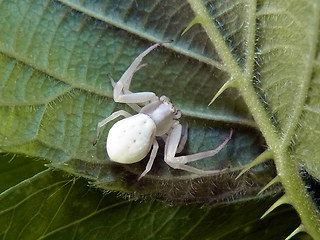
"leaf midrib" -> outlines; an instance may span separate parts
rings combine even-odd
[[[269,147],[274,152],[274,159],[279,176],[284,187],[290,204],[293,205],[299,214],[303,224],[304,224],[307,232],[313,237],[318,239],[320,235],[320,224],[316,219],[320,216],[310,197],[306,194],[302,180],[299,173],[297,164],[290,159],[287,149],[291,139],[290,136],[296,128],[299,119],[301,115],[302,106],[305,101],[308,88],[307,83],[309,83],[311,75],[312,64],[306,72],[307,77],[309,74],[309,79],[307,78],[302,87],[301,93],[297,102],[298,106],[293,115],[293,119],[289,128],[288,136],[283,143],[279,133],[269,119],[268,115],[259,99],[249,78],[242,76],[241,72],[224,41],[215,26],[212,26],[211,19],[203,4],[200,0],[188,0],[195,14],[202,19],[201,23],[215,47],[222,61],[230,66],[229,70],[232,77],[236,78],[237,83],[237,87],[240,91],[252,114],[256,122],[264,136]],[[319,9],[315,9],[318,10],[315,18],[316,22],[314,30],[318,30],[319,18]],[[315,41],[310,51],[315,55]],[[316,40],[316,35],[310,39]],[[318,33],[318,31],[314,31],[313,34]]]
[[[67,0],[60,0],[58,1],[68,6],[73,9],[83,13],[88,16],[92,17],[92,18],[100,20],[118,28],[119,28],[145,39],[149,40],[151,42],[159,42],[167,39],[160,39],[144,32],[138,30],[138,29],[134,28],[123,22],[117,21],[113,19],[97,13],[83,7]],[[213,66],[217,68],[218,69],[225,71],[226,70],[226,66],[219,62],[211,59],[207,57],[201,55],[180,47],[179,46],[174,44],[170,44],[165,47],[167,48],[174,51],[175,52],[199,61]]]
[[[40,103],[32,102],[34,103],[18,104],[14,106],[22,106],[37,105],[50,104],[50,102],[55,101],[57,98],[62,96],[75,89],[81,90],[85,92],[90,92],[96,94],[100,96],[105,97],[112,99],[114,95],[109,91],[105,91],[101,89],[95,88],[90,85],[79,84],[72,79],[65,76],[65,75],[57,73],[56,71],[52,71],[50,68],[45,68],[40,66],[33,61],[26,57],[16,52],[11,51],[7,48],[5,48],[0,42],[0,50],[3,54],[8,56],[8,57],[16,59],[21,62],[33,68],[65,83],[70,85],[69,88],[53,98],[48,99],[46,102]],[[232,118],[211,114],[207,114],[200,112],[185,109],[181,108],[180,110],[183,112],[184,116],[191,117],[195,117],[199,119],[211,120],[221,122],[225,122],[234,124],[238,125],[242,125],[247,127],[256,128],[256,124],[253,120],[241,118],[237,118],[233,116]]]

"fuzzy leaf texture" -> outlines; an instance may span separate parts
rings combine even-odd
[[[5,183],[0,187],[9,189],[0,194],[0,235],[2,239],[91,239],[195,239],[216,239],[220,240],[237,239],[284,239],[297,225],[298,217],[292,208],[283,208],[268,218],[263,220],[258,219],[262,214],[275,199],[268,197],[261,201],[252,200],[218,205],[212,207],[199,204],[183,204],[169,205],[163,202],[155,200],[142,201],[131,201],[124,199],[114,192],[103,196],[97,189],[88,188],[87,183],[83,178],[76,180],[66,176],[57,171],[44,170],[43,161],[37,162],[30,158],[11,156],[7,154],[0,154],[0,165],[1,169],[0,180]],[[307,235],[302,235],[296,239],[305,240],[311,240]]]
[[[2,1],[1,8],[2,16],[0,25],[1,70],[0,120],[2,124],[0,142],[1,150],[49,159],[52,167],[64,170],[75,175],[89,178],[98,187],[109,190],[119,190],[138,195],[156,195],[170,201],[202,201],[217,202],[240,198],[252,198],[274,175],[272,166],[266,165],[257,169],[256,175],[249,175],[239,181],[234,180],[234,173],[257,156],[263,149],[264,142],[257,129],[244,103],[236,92],[232,91],[213,108],[207,106],[212,96],[228,77],[225,73],[214,48],[204,41],[207,37],[201,28],[190,36],[183,37],[179,35],[192,19],[193,13],[187,2],[182,1],[140,2],[136,4],[125,1],[121,2],[63,1]],[[205,169],[220,169],[231,166],[230,172],[202,179],[192,174],[171,169],[163,162],[163,147],[159,150],[158,158],[150,173],[137,183],[137,178],[144,169],[147,159],[141,163],[123,166],[110,162],[106,154],[105,143],[111,124],[106,127],[96,148],[92,146],[97,123],[118,109],[127,109],[124,104],[115,104],[112,98],[112,87],[106,75],[111,72],[115,80],[119,78],[137,55],[151,44],[150,40],[159,41],[164,39],[174,39],[175,43],[151,53],[144,61],[149,65],[137,72],[132,82],[132,91],[153,91],[158,95],[168,95],[184,115],[183,121],[189,123],[189,141],[184,154],[212,149],[219,145],[228,135],[231,128],[237,128],[232,140],[216,157],[197,162],[194,166]]]
[[[249,239],[256,239],[255,231],[268,221],[272,222],[272,231],[258,232],[268,239],[284,239],[297,225],[293,213],[286,208],[261,223],[257,220],[272,202],[268,196],[279,191],[279,185],[273,186],[264,196],[255,196],[276,174],[272,165],[268,163],[256,167],[243,177],[234,180],[239,171],[268,147],[250,113],[257,111],[240,97],[246,90],[227,89],[211,106],[207,106],[213,96],[230,77],[234,68],[225,61],[201,24],[195,25],[185,35],[180,35],[196,15],[186,0],[146,1],[95,1],[73,0],[66,1],[36,0],[31,1],[3,0],[0,5],[0,147],[2,151],[47,159],[51,168],[63,170],[76,177],[85,177],[96,187],[110,191],[119,191],[130,197],[156,197],[172,202],[190,202],[225,203],[202,211],[199,204],[181,205],[171,208],[161,202],[153,201],[139,204],[118,198],[113,194],[100,198],[90,190],[87,197],[84,192],[85,182],[68,183],[68,178],[57,173],[43,170],[40,165],[30,163],[30,176],[9,181],[0,197],[0,221],[11,223],[1,229],[3,238],[54,239],[67,236],[68,232],[79,232],[73,237],[80,240],[82,233],[88,231],[107,214],[112,220],[101,232],[94,230],[97,239],[120,226],[126,228],[129,237],[131,229],[144,223],[137,222],[143,209],[149,209],[141,220],[165,230],[162,237],[141,230],[136,236],[141,239],[176,239],[182,236],[187,240],[196,237],[216,239],[230,239],[244,235]],[[243,70],[251,81],[269,119],[287,148],[290,159],[301,165],[316,178],[320,178],[317,157],[319,142],[319,65],[317,44],[318,40],[318,1],[217,1],[205,1],[205,5],[212,20],[212,25],[218,29],[239,68]],[[232,127],[236,132],[226,148],[214,157],[196,162],[194,166],[205,169],[220,169],[230,166],[230,171],[208,177],[199,177],[193,174],[171,169],[164,163],[161,148],[151,172],[138,183],[137,178],[144,169],[147,159],[137,164],[123,166],[110,162],[105,152],[105,140],[112,123],[105,128],[102,136],[96,147],[91,146],[97,123],[118,109],[129,109],[122,104],[114,104],[112,97],[112,87],[105,74],[111,73],[117,81],[137,55],[154,42],[173,38],[173,43],[152,52],[144,61],[148,65],[137,72],[132,82],[132,91],[152,91],[159,95],[167,95],[183,113],[182,123],[189,122],[189,140],[183,155],[215,148],[226,138]],[[247,210],[242,215],[255,211],[259,205],[260,210],[244,221],[237,216],[233,225],[214,233],[205,227],[221,221],[215,212]],[[77,216],[62,217],[60,211],[65,213],[73,201],[77,203],[82,194],[81,204],[92,207],[86,212],[79,211]],[[48,218],[37,232],[29,231],[41,221],[40,215]],[[151,221],[157,213],[160,220],[169,219],[163,224]],[[276,219],[291,219],[282,227],[277,223]],[[12,231],[12,223],[17,221],[17,229],[23,229],[22,233]],[[29,208],[36,202],[43,203],[40,209]],[[181,220],[192,219],[178,231]],[[122,231],[118,230],[114,234],[112,239],[120,239]],[[23,222],[23,212],[27,209],[28,222]],[[200,218],[195,227],[183,234],[196,220]],[[256,6],[254,20],[249,12]],[[91,198],[100,199],[93,207]],[[264,204],[262,208],[256,199],[263,199]],[[300,235],[301,239],[310,239],[305,235]],[[248,201],[241,205],[237,200]],[[45,215],[46,207],[51,211]],[[253,25],[257,32],[251,32]]]
[[[318,113],[319,98],[313,93],[317,86],[313,84],[319,80],[314,72],[317,64],[313,64],[318,58],[319,1],[282,1],[265,1],[233,4],[230,0],[219,6],[223,8],[227,6],[239,10],[243,8],[247,13],[243,19],[239,18],[237,22],[242,22],[241,27],[247,33],[243,40],[247,48],[243,55],[238,55],[237,50],[243,45],[239,44],[238,49],[232,47],[236,41],[233,37],[234,32],[230,32],[228,26],[236,21],[225,21],[219,18],[216,7],[212,12],[215,17],[211,17],[212,1],[206,4],[199,0],[188,0],[197,16],[193,22],[198,22],[205,30],[211,42],[215,45],[219,56],[228,67],[230,79],[222,89],[231,86],[235,87],[240,91],[268,145],[268,150],[253,162],[263,161],[263,156],[273,155],[278,175],[271,183],[276,180],[283,184],[285,191],[285,195],[271,207],[268,213],[281,204],[291,204],[299,213],[302,223],[287,239],[302,231],[308,232],[315,239],[320,239],[320,219],[319,212],[305,189],[305,184],[301,178],[300,172],[303,168],[317,178],[317,168],[318,125],[314,114]],[[261,38],[263,33],[268,33],[271,38]],[[221,36],[221,32],[226,33],[226,35]],[[217,96],[221,93],[221,89]]]

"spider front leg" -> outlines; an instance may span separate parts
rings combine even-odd
[[[132,63],[122,76],[118,82],[111,81],[114,88],[113,94],[114,100],[115,102],[119,102],[128,104],[143,103],[158,100],[158,97],[152,92],[143,92],[133,93],[129,91],[129,89],[133,75],[137,71],[142,67],[146,65],[147,64],[141,64],[142,61],[145,56],[153,50],[158,47],[162,45],[162,43],[168,42],[170,41],[165,41],[163,42],[157,43],[153,45],[148,48],[137,57]]]
[[[219,152],[228,142],[232,136],[233,130],[231,129],[229,136],[224,141],[221,145],[216,148],[216,149],[198,153],[185,156],[181,156],[177,157],[175,155],[177,152],[178,145],[180,141],[181,136],[182,128],[181,124],[177,121],[174,125],[172,130],[169,134],[168,138],[166,139],[165,150],[165,162],[171,167],[175,169],[179,169],[191,172],[200,175],[206,175],[218,173],[228,169],[220,170],[202,170],[185,164],[202,159],[213,156]]]

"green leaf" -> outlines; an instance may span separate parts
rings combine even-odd
[[[31,177],[39,172],[43,171],[48,168],[44,166],[45,161],[33,159],[33,161],[26,161],[25,157],[9,154],[0,153],[0,174],[1,178],[0,193],[14,186],[22,181]]]
[[[280,239],[285,237],[297,224],[298,217],[290,207],[284,207],[273,213],[271,217],[260,221],[259,217],[276,197],[267,197],[260,201],[250,201],[209,206],[205,206],[199,203],[170,205],[156,200],[132,201],[123,199],[116,193],[103,194],[96,189],[88,188],[86,181],[68,177],[60,171],[45,170],[11,187],[0,195],[0,236],[5,239],[105,239],[107,235],[109,239],[215,239],[219,240],[236,239]],[[27,162],[34,165],[33,159],[15,157],[12,162],[3,164],[3,160],[1,167],[11,167],[13,170],[20,167],[14,163]],[[1,155],[1,161],[9,156]],[[299,239],[308,239],[304,234]],[[1,183],[4,175],[0,176]]]
[[[318,168],[319,163],[317,154],[319,142],[318,125],[319,118],[315,118],[319,107],[318,86],[317,66],[314,62],[318,60],[318,39],[320,11],[318,1],[262,1],[258,3],[253,2],[246,9],[247,13],[238,24],[233,25],[227,20],[219,21],[219,11],[234,1],[226,1],[223,7],[219,6],[216,10],[218,15],[212,17],[220,24],[216,26],[210,14],[211,4],[205,4],[199,0],[188,0],[196,15],[222,60],[226,64],[234,86],[239,89],[259,128],[263,134],[268,145],[268,151],[273,153],[278,175],[286,191],[285,196],[272,206],[277,206],[280,202],[292,204],[298,212],[302,221],[301,229],[307,232],[316,239],[320,238],[319,214],[310,197],[306,193],[304,184],[299,174],[301,164],[308,171],[317,178],[319,173]],[[245,62],[239,61],[236,57],[238,49],[229,48],[228,44],[237,42],[237,38],[233,39],[236,32],[243,27],[245,34],[244,42],[249,44],[244,56]],[[238,10],[248,5],[242,4],[237,4],[228,9]]]
[[[275,176],[272,165],[268,164],[256,169],[255,173],[235,182],[234,174],[263,151],[264,143],[244,103],[236,91],[231,91],[212,108],[207,106],[212,96],[228,77],[224,72],[225,68],[218,58],[214,48],[202,40],[206,38],[204,31],[184,37],[179,36],[192,17],[192,10],[184,1],[139,2],[135,5],[125,1],[115,3],[111,1],[37,1],[1,1],[0,10],[3,16],[0,20],[1,79],[0,84],[0,122],[3,127],[0,131],[0,147],[6,151],[50,159],[52,167],[64,170],[75,175],[89,178],[96,186],[109,190],[120,190],[135,196],[148,195],[157,196],[170,201],[203,201],[216,202],[255,197],[256,193]],[[114,103],[112,97],[112,87],[105,74],[111,73],[117,80],[138,54],[151,44],[150,40],[159,41],[164,39],[175,39],[174,44],[165,45],[168,49],[159,49],[150,54],[145,60],[149,65],[137,72],[133,80],[132,91],[152,91],[169,96],[184,115],[183,122],[189,122],[189,140],[184,154],[192,153],[212,149],[221,144],[228,135],[231,127],[235,129],[235,134],[227,147],[214,157],[195,163],[196,167],[207,169],[221,169],[230,166],[230,172],[211,177],[201,178],[192,174],[171,169],[163,162],[162,147],[151,172],[141,181],[137,183],[137,178],[145,168],[147,159],[137,164],[122,166],[111,163],[106,156],[105,143],[108,131],[112,124],[107,126],[97,146],[92,146],[97,123],[117,109],[127,109],[124,105]]]
[[[156,197],[172,202],[197,202],[222,203],[208,209],[200,209],[198,204],[169,206],[155,200],[139,203],[120,200],[114,194],[108,195],[106,205],[99,195],[95,205],[93,198],[80,203],[75,200],[87,197],[83,193],[88,188],[49,170],[43,171],[41,162],[30,164],[23,158],[15,163],[17,167],[28,166],[28,170],[17,176],[17,170],[8,171],[9,167],[4,166],[2,193],[0,197],[1,231],[4,239],[35,238],[68,238],[71,232],[79,238],[96,228],[105,230],[104,222],[111,221],[103,235],[110,230],[116,239],[118,232],[136,232],[135,221],[140,220],[138,238],[154,237],[154,225],[164,239],[180,237],[182,232],[185,239],[199,237],[214,239],[246,238],[251,239],[261,238],[260,227],[267,232],[266,239],[284,238],[297,227],[296,220],[281,211],[273,213],[260,222],[256,222],[274,199],[263,205],[258,201],[267,200],[267,195],[279,191],[279,185],[275,186],[265,195],[257,197],[256,193],[276,175],[270,162],[258,167],[235,181],[235,175],[267,148],[273,153],[278,176],[285,189],[285,198],[298,212],[307,232],[317,239],[320,229],[317,210],[306,191],[299,173],[301,165],[315,177],[319,178],[318,148],[319,144],[319,61],[318,50],[319,2],[306,0],[220,1],[179,0],[151,1],[99,1],[71,0],[67,1],[39,0],[28,1],[4,0],[0,2],[0,145],[2,151],[27,154],[35,158],[46,158],[53,168],[63,170],[74,176],[87,178],[96,187],[111,191],[116,190],[129,197]],[[96,147],[91,147],[97,122],[124,106],[113,102],[111,85],[105,75],[110,72],[118,80],[136,56],[154,42],[174,38],[174,43],[156,50],[143,61],[150,64],[135,74],[131,91],[153,91],[158,95],[166,94],[184,114],[183,123],[188,122],[190,126],[190,137],[184,154],[212,149],[224,140],[232,127],[236,131],[228,146],[215,157],[196,162],[194,166],[205,169],[220,169],[230,166],[230,172],[202,178],[191,174],[171,169],[164,164],[161,151],[150,174],[137,183],[137,178],[145,167],[146,160],[136,164],[123,166],[111,163],[105,154],[105,140],[112,123],[105,129],[101,140]],[[102,205],[108,208],[123,202],[118,212],[89,221]],[[210,107],[206,106],[222,85],[231,79],[239,90],[227,89]],[[121,223],[128,209],[133,209],[133,218],[114,229],[112,223]],[[180,35],[195,17],[201,22],[182,36]],[[146,209],[151,209],[150,216],[141,219],[136,216]],[[1,164],[5,164],[9,159],[1,158]],[[85,213],[79,211],[79,206],[84,206]],[[225,212],[231,217],[223,221]],[[76,219],[84,219],[83,226]],[[270,222],[274,227],[260,223]],[[99,239],[101,231],[94,236]],[[241,225],[246,221],[252,224]]]

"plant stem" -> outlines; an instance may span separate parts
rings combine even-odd
[[[196,15],[198,17],[201,19],[201,24],[203,27],[212,43],[215,47],[219,55],[223,62],[227,67],[228,71],[238,84],[238,89],[241,93],[255,120],[260,130],[265,137],[273,140],[268,143],[270,148],[277,148],[280,143],[279,138],[277,132],[275,128],[270,121],[269,118],[254,89],[248,74],[245,75],[235,60],[219,31],[214,25],[208,13],[201,0],[188,0],[188,1]]]
[[[285,189],[285,193],[290,200],[290,204],[295,208],[298,213],[303,224],[307,232],[315,239],[320,239],[320,219],[319,214],[312,200],[305,190],[305,186],[301,178],[299,173],[299,169],[295,161],[294,161],[289,157],[288,153],[286,153],[282,152],[275,152],[275,161],[278,174]]]
[[[307,193],[303,182],[300,176],[297,163],[290,158],[287,146],[283,147],[282,139],[273,125],[257,94],[251,81],[252,78],[248,72],[244,73],[236,62],[234,58],[219,31],[214,25],[212,20],[208,13],[208,12],[201,0],[188,0],[197,18],[199,18],[202,25],[212,43],[215,47],[219,55],[223,62],[227,67],[229,74],[238,82],[237,87],[251,112],[270,149],[274,152],[275,160],[274,158],[278,174],[285,189],[289,202],[296,209],[307,232],[315,239],[320,239],[320,217],[318,212],[310,197]],[[255,35],[255,31],[249,31],[249,34]],[[249,39],[254,39],[253,36],[249,36]]]

